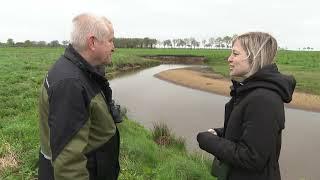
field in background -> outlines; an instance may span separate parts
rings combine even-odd
[[[38,125],[38,114],[37,110],[38,94],[44,76],[49,68],[63,52],[63,48],[0,48],[0,142],[0,179],[6,177],[22,179],[29,179],[37,174],[35,170],[39,150]],[[159,178],[168,179],[168,176],[175,177],[180,177],[183,179],[195,179],[208,178],[209,162],[200,158],[189,155],[185,152],[175,148],[163,149],[152,142],[148,131],[144,131],[142,127],[130,121],[121,126],[123,147],[121,158],[125,174],[120,175],[122,179],[147,178]],[[137,67],[142,68],[160,64],[156,61],[146,60],[140,57],[143,55],[157,55],[161,54],[172,55],[195,55],[207,57],[209,64],[215,72],[227,75],[228,71],[226,59],[229,56],[230,50],[201,50],[179,49],[117,49],[113,57],[113,64],[106,69],[112,72],[125,70],[128,67]],[[293,74],[297,80],[297,86],[300,91],[308,92],[320,95],[320,52],[310,52],[280,51],[277,56],[277,60],[280,70],[287,74]],[[173,171],[171,167],[179,167],[178,171]],[[138,133],[131,129],[137,129]],[[135,141],[132,137],[138,137]],[[167,164],[164,162],[168,160]]]
[[[320,95],[320,51],[288,51],[282,50],[278,52],[276,58],[276,62],[278,66],[280,71],[285,74],[289,74],[294,76],[297,81],[297,90],[313,94]],[[228,66],[227,57],[231,54],[230,50],[221,50],[213,49],[215,50],[201,49],[118,49],[117,52],[122,54],[143,55],[159,55],[163,54],[168,55],[192,55],[203,56],[207,57],[208,61],[208,65],[210,65],[214,71],[227,77],[229,69]]]

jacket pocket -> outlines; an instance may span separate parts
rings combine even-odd
[[[212,176],[217,177],[218,180],[227,180],[230,170],[230,166],[223,162],[218,159],[219,158],[214,157],[213,164],[212,162],[211,174]]]

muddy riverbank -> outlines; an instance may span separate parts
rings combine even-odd
[[[221,94],[219,95],[229,96],[230,88],[229,88],[231,84],[230,80],[220,75],[213,72],[210,68],[204,67],[187,67],[189,68],[178,69],[174,69],[161,72],[155,75],[157,78],[171,82],[179,85],[212,93]],[[289,107],[301,109],[316,112],[320,112],[320,96],[318,95],[309,94],[301,92],[294,92],[293,99],[291,103],[286,105]]]

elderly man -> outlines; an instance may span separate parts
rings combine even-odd
[[[63,54],[52,67],[45,78],[41,91],[39,104],[40,120],[40,143],[41,149],[39,157],[39,179],[42,180],[102,180],[117,179],[119,172],[119,144],[120,140],[116,122],[121,121],[119,106],[115,106],[112,99],[112,91],[107,80],[96,70],[100,67],[111,62],[111,56],[114,50],[114,46],[113,42],[114,34],[112,24],[104,17],[99,17],[89,14],[83,14],[76,16],[73,20],[73,30],[71,34],[71,42]]]

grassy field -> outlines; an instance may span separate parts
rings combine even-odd
[[[41,48],[0,48],[0,145],[0,179],[32,179],[36,174],[36,165],[39,148],[37,103],[38,93],[44,76],[49,68],[63,52],[62,48],[55,49]],[[152,141],[151,133],[132,121],[127,120],[125,123],[121,124],[120,129],[122,141],[121,157],[122,173],[119,179],[210,179],[209,170],[210,162],[200,157],[186,153],[184,149],[178,148],[174,146],[165,148],[157,145]],[[227,64],[225,60],[231,51],[225,50],[204,50],[176,49],[117,49],[113,57],[113,65],[106,68],[110,72],[120,71],[127,67],[149,67],[160,63],[156,61],[145,60],[138,56],[145,55],[170,54],[185,55],[183,54],[206,56],[209,64],[216,72],[227,75]],[[320,52],[306,52],[280,51],[277,57],[280,70],[288,74],[293,74],[296,78],[298,82],[298,90],[320,95]],[[9,164],[13,168],[7,167]]]
[[[280,71],[285,74],[289,74],[294,76],[297,81],[297,90],[300,91],[320,95],[320,51],[286,51],[282,50],[284,51],[279,51],[276,57],[276,62],[278,66]],[[228,68],[227,57],[231,54],[230,50],[212,50],[198,49],[196,50],[190,49],[132,49],[119,49],[119,52],[126,54],[147,55],[169,54],[172,55],[184,55],[186,54],[191,55],[204,56],[208,59],[208,63],[212,68],[216,72],[225,76],[228,77]]]
[[[297,82],[296,90],[313,94],[320,95],[320,51],[285,51],[281,50],[283,51],[279,51],[276,57],[276,62],[278,66],[280,71],[285,74],[292,75],[296,78]],[[141,62],[141,58],[138,56],[151,55],[189,55],[204,56],[208,59],[207,64],[212,67],[214,71],[227,77],[229,72],[227,59],[230,54],[230,50],[218,50],[196,49],[198,50],[190,49],[118,49],[114,57],[115,57],[114,65],[108,68],[109,71],[113,71],[118,68],[128,63],[134,64],[138,64]],[[147,66],[150,66],[146,61]]]
[[[0,110],[0,179],[33,179],[37,174],[36,170],[39,147],[38,114],[37,110],[38,94],[44,76],[49,68],[63,52],[63,49],[51,49],[21,48],[17,49],[11,48],[0,48]],[[188,154],[184,149],[179,146],[162,147],[157,145],[153,140],[151,136],[151,132],[145,129],[133,121],[127,120],[120,125],[121,141],[121,157],[122,173],[119,179],[210,179],[209,170],[210,162],[203,158]],[[135,66],[144,67],[152,66],[160,63],[156,61],[144,60],[130,52],[119,50],[113,57],[113,65],[107,68],[113,72],[118,70],[122,70],[124,66],[133,67]],[[171,168],[176,166],[177,170]]]
[[[211,162],[207,159],[198,155],[188,153],[185,149],[184,144],[173,142],[172,144],[165,146],[160,146],[154,143],[152,133],[136,123],[128,120],[126,122],[120,125],[121,141],[121,158],[122,172],[120,175],[119,179],[124,179],[128,180],[137,179],[156,179],[163,180],[174,179],[185,180],[183,179],[193,180],[206,179],[206,180],[215,179],[209,174]]]
[[[276,57],[276,62],[281,73],[292,75],[296,78],[297,82],[296,89],[301,92],[304,92],[313,94],[320,95],[320,51],[314,52],[288,51],[279,51]],[[208,56],[209,60],[209,63],[214,71],[223,75],[227,77],[228,75],[228,67],[227,69],[228,64],[226,60],[223,59],[229,55],[229,51],[226,51],[224,56],[221,52],[220,57]]]

